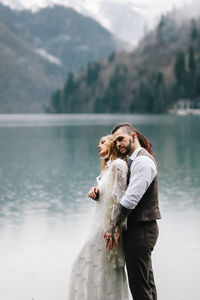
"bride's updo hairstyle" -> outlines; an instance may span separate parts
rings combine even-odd
[[[133,133],[135,133],[140,143],[141,147],[145,148],[149,153],[155,157],[157,156],[151,150],[152,145],[150,141],[141,133],[129,123],[128,122],[126,123],[120,123],[115,126],[114,127],[112,130],[112,134],[114,134],[119,128],[123,128],[126,133],[130,135]]]
[[[108,140],[107,147],[108,152],[106,156],[102,158],[100,158],[100,165],[102,170],[106,169],[106,163],[110,160],[115,160],[117,158],[122,158],[124,159],[122,155],[119,153],[117,151],[114,145],[113,135],[106,135],[108,136],[103,136],[100,140],[103,138]]]

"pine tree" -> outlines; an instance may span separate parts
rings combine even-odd
[[[197,37],[198,37],[198,33],[196,21],[195,19],[192,19],[191,24],[191,39],[193,42],[196,41]]]
[[[53,112],[57,113],[61,113],[62,112],[61,109],[60,104],[61,94],[60,90],[56,90],[58,91],[54,92],[51,98],[51,107],[53,108]]]
[[[194,98],[196,94],[196,63],[195,58],[194,47],[192,46],[190,46],[189,51],[189,55],[188,66],[189,70],[188,79],[188,95],[190,98]]]
[[[176,55],[176,58],[174,68],[174,72],[176,79],[175,93],[176,93],[175,97],[178,98],[186,97],[185,96],[185,94],[187,74],[185,60],[185,55],[182,51],[178,51]]]

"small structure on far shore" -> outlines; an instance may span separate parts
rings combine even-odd
[[[186,115],[191,114],[196,115],[200,115],[200,99],[191,100],[187,99],[180,99],[174,104],[173,108],[169,109],[169,113],[180,115]]]

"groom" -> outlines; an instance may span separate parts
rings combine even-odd
[[[129,155],[128,168],[127,189],[125,194],[121,199],[118,212],[114,221],[110,228],[104,234],[107,244],[107,249],[111,249],[117,245],[118,233],[118,229],[125,218],[127,217],[127,229],[123,234],[125,258],[127,270],[130,289],[134,300],[156,300],[157,296],[152,267],[151,257],[151,253],[156,243],[158,235],[158,228],[156,220],[161,218],[158,203],[157,170],[157,166],[151,150],[151,143],[138,131],[128,123],[116,124],[112,131],[114,139],[116,150],[120,152],[123,156]]]

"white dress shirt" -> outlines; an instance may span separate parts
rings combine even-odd
[[[134,151],[130,157],[133,161],[130,168],[130,175],[129,184],[125,193],[120,202],[120,204],[124,207],[128,209],[134,209],[143,196],[146,191],[154,179],[157,174],[157,169],[155,164],[153,160],[149,157],[145,155],[143,155],[136,157],[139,151],[144,148],[139,147]]]

